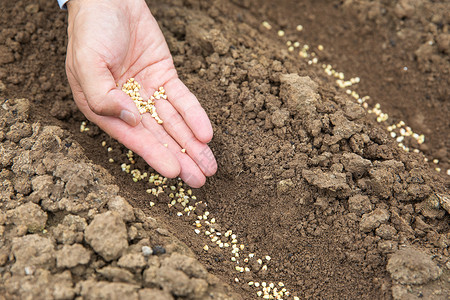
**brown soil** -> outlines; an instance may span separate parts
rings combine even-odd
[[[169,197],[164,193],[157,198],[147,194],[148,183],[131,181],[131,177],[120,169],[120,164],[127,161],[126,150],[90,123],[88,132],[80,133],[80,123],[86,119],[75,108],[64,72],[66,14],[58,11],[53,1],[39,1],[39,7],[31,1],[1,2],[0,7],[6,17],[1,19],[0,46],[0,99],[28,98],[31,104],[30,120],[3,121],[0,137],[4,149],[26,148],[26,140],[33,132],[30,124],[55,125],[68,131],[73,142],[81,145],[84,155],[103,168],[98,170],[120,188],[120,195],[168,228],[171,233],[187,245],[209,272],[227,284],[244,299],[255,299],[257,290],[247,282],[283,282],[293,294],[306,299],[414,299],[418,297],[444,300],[450,289],[449,282],[450,209],[447,171],[449,167],[449,59],[450,45],[448,3],[431,1],[194,1],[152,1],[150,7],[165,35],[180,77],[197,96],[211,118],[215,134],[211,146],[219,164],[219,172],[194,193],[216,219],[221,232],[231,229],[245,246],[241,256],[255,253],[258,258],[271,257],[267,271],[250,259],[251,272],[237,273],[229,251],[213,247],[209,237],[193,233],[193,218],[201,214],[202,204],[192,216],[177,217],[177,207],[168,208]],[[386,123],[377,123],[374,114],[368,114],[323,71],[322,64],[330,64],[348,78],[359,76],[362,80],[355,89],[361,95],[370,95],[369,107],[379,103],[389,118]],[[7,199],[2,195],[2,210],[10,212],[12,220],[6,221],[2,243],[8,247],[14,238],[31,235],[14,231],[17,203],[36,202],[46,212],[45,201],[33,198],[34,186],[27,189],[13,189]],[[385,127],[403,120],[415,132],[427,136],[422,146],[409,136],[403,143],[411,149],[420,149],[420,153],[409,153],[399,148]],[[320,63],[311,64],[286,46],[287,40],[308,44],[312,51],[322,44],[324,51],[315,50]],[[2,180],[31,182],[39,173],[21,177],[12,159],[2,164]],[[3,285],[11,292],[11,275],[18,260],[8,252],[1,268]],[[69,269],[74,284],[86,279],[80,270]],[[62,221],[53,216],[45,225],[49,232]],[[86,237],[82,244],[104,258]],[[68,211],[92,222],[86,211]],[[161,286],[175,297],[195,297],[176,294],[175,289]],[[424,154],[429,160],[440,159],[438,164],[424,164]],[[92,271],[89,278],[100,281],[103,277]],[[260,24],[266,20],[274,27],[269,31]],[[114,150],[108,152],[100,145],[103,140]],[[135,168],[148,169],[138,158]],[[63,270],[48,266],[53,275]],[[137,282],[146,288],[148,282],[141,278]],[[298,23],[304,26],[302,33],[295,30]],[[282,38],[276,34],[280,28],[286,33]],[[211,245],[208,253],[203,250],[204,244]],[[208,280],[210,290],[216,286]]]

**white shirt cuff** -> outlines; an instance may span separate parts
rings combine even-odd
[[[66,4],[69,0],[57,0],[60,7],[60,8],[65,10],[67,9]]]

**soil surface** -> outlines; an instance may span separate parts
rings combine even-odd
[[[1,199],[0,228],[0,299],[82,299],[253,299],[266,295],[271,299],[445,299],[450,291],[450,260],[449,129],[450,33],[449,4],[445,1],[255,1],[151,1],[150,6],[164,33],[181,79],[197,96],[210,117],[215,134],[211,144],[220,168],[202,189],[191,190],[177,179],[161,179],[141,160],[85,119],[75,106],[64,71],[67,17],[52,1],[1,1],[0,7],[5,17],[0,20],[0,166]]]

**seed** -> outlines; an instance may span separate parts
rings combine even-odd
[[[181,217],[182,215],[183,217],[183,213],[181,212],[177,212],[177,216]]]
[[[164,147],[166,147],[167,149],[168,145],[166,142],[164,145],[163,143]]]
[[[104,141],[103,140],[101,144],[104,148],[106,146],[106,142]]]
[[[200,230],[196,229],[193,231],[197,234],[200,234]]]
[[[266,21],[265,21],[261,23],[263,24],[262,25],[268,30],[269,30],[273,27]]]
[[[208,245],[206,245],[202,248],[206,251],[210,250],[209,249]]]
[[[114,159],[110,158],[109,161],[111,163],[115,162],[114,161]]]
[[[184,149],[181,149],[182,154],[183,153],[186,153],[186,149],[182,148]]]
[[[284,37],[285,33],[283,30],[279,30],[278,32],[278,36],[282,37],[283,35]]]
[[[318,45],[318,49],[319,51],[323,51],[324,48],[323,45]]]
[[[296,28],[297,31],[302,31],[303,30],[303,26],[302,25],[298,25]]]

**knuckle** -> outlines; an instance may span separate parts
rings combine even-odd
[[[90,101],[88,101],[88,104],[90,108],[95,114],[100,115],[105,115],[106,108],[104,106],[100,101],[96,101],[95,99],[90,99]]]

